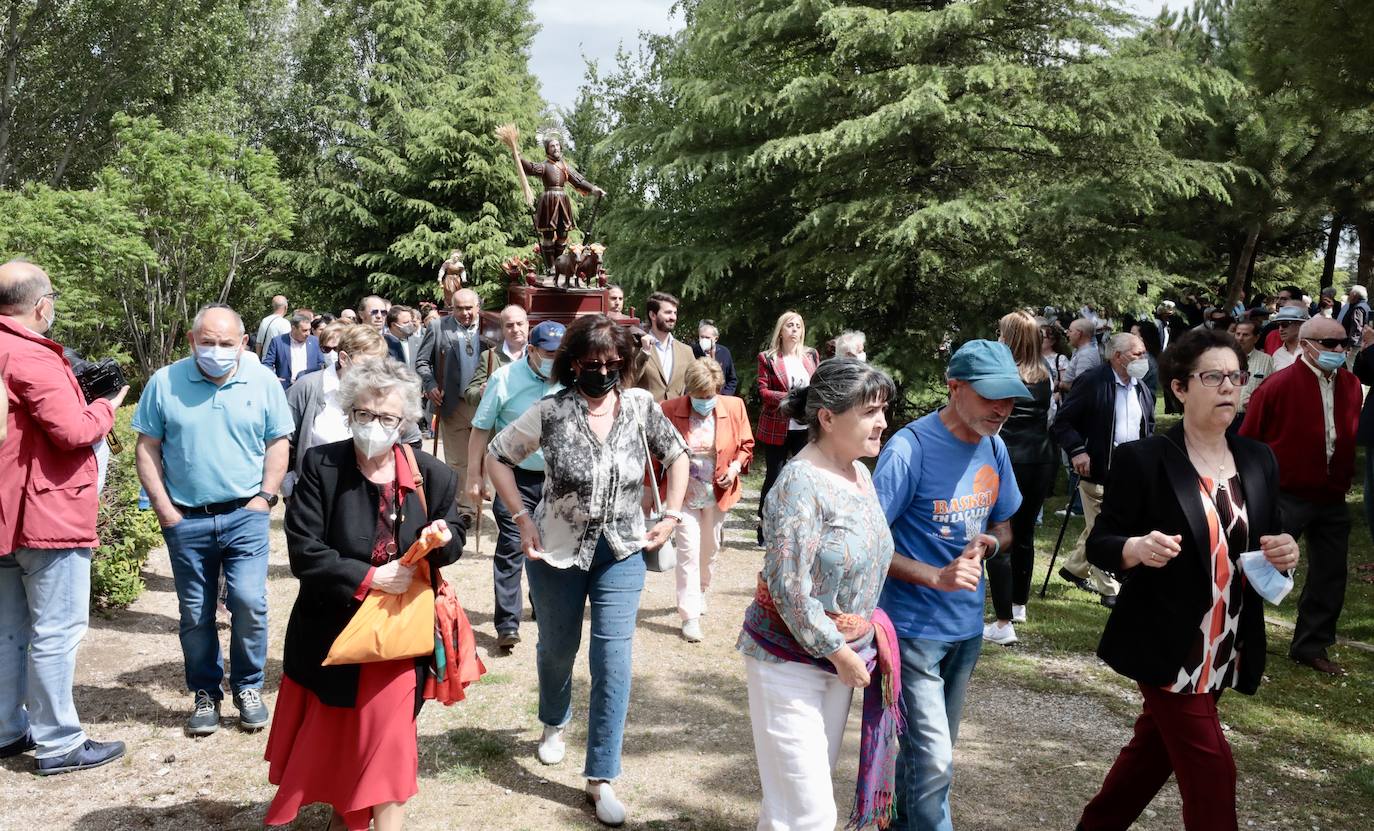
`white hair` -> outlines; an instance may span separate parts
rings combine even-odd
[[[363,360],[348,367],[348,371],[340,380],[338,395],[339,405],[345,414],[350,414],[360,398],[372,396],[384,396],[394,390],[399,393],[403,403],[402,421],[417,422],[424,416],[420,403],[421,391],[420,382],[416,374],[406,366],[390,358]]]
[[[1109,356],[1114,356],[1129,351],[1138,344],[1144,342],[1136,335],[1127,332],[1114,334],[1108,342],[1108,347],[1107,352]]]
[[[856,357],[861,352],[865,351],[866,337],[862,331],[852,330],[847,330],[834,339],[834,351],[835,357]]]
[[[1365,287],[1360,285],[1351,285],[1348,294],[1352,294],[1358,297],[1363,301],[1368,301],[1368,293]]]

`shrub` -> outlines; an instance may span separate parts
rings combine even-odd
[[[144,587],[141,569],[150,550],[163,541],[154,513],[138,508],[140,485],[135,466],[135,434],[130,425],[134,407],[127,405],[116,414],[116,434],[124,449],[122,453],[111,455],[104,489],[100,502],[97,529],[101,544],[93,553],[91,591],[93,604],[105,608],[126,607],[137,598]]]

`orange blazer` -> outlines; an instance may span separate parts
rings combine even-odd
[[[739,461],[741,473],[728,488],[714,487],[717,504],[721,511],[729,511],[739,500],[742,493],[741,481],[753,458],[754,438],[743,399],[733,396],[718,395],[715,410],[715,430],[716,462],[713,480],[724,475],[732,462]],[[686,440],[690,425],[690,419],[693,413],[689,396],[685,395],[662,402],[661,409]],[[661,495],[666,495],[666,481],[660,485]]]

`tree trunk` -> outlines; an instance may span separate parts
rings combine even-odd
[[[1246,240],[1234,268],[1227,291],[1225,307],[1230,310],[1241,298],[1257,247],[1262,228],[1262,222],[1255,221],[1248,227]]]
[[[1338,253],[1340,237],[1345,222],[1344,217],[1337,213],[1332,216],[1332,221],[1328,236],[1320,284],[1319,288],[1324,289],[1332,286],[1334,279],[1334,271]]]
[[[1374,273],[1374,217],[1368,216],[1362,216],[1355,223],[1358,234],[1360,245],[1357,263],[1356,283],[1368,287],[1371,277]]]

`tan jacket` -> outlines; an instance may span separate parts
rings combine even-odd
[[[689,346],[674,338],[672,342],[673,365],[671,378],[666,378],[656,350],[651,344],[641,362],[638,377],[634,385],[651,393],[656,401],[660,403],[666,399],[679,397],[685,394],[685,375],[688,367],[695,359],[694,353]]]

